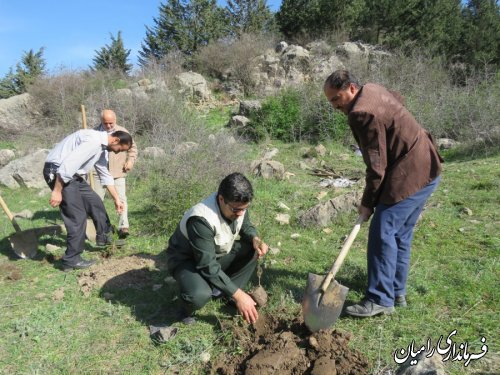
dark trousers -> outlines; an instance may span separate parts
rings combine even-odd
[[[73,179],[64,185],[62,192],[62,201],[59,207],[67,232],[67,248],[65,254],[62,259],[64,263],[71,265],[77,263],[82,260],[81,253],[83,253],[86,234],[87,217],[91,216],[95,226],[98,239],[105,238],[105,234],[111,232],[112,227],[103,202],[86,181],[82,177],[75,175]],[[54,188],[57,168],[58,167],[46,162],[43,172],[44,178],[51,190]]]
[[[194,262],[190,261],[179,264],[172,273],[177,282],[180,290],[180,297],[185,307],[192,311],[202,308],[207,303],[211,300],[213,286],[200,274],[196,267]],[[244,242],[236,241],[232,249],[228,254],[217,259],[217,262],[221,265],[221,269],[229,276],[231,280],[237,287],[242,289],[246,286],[253,274],[257,266],[257,262],[252,244]]]
[[[422,210],[428,198],[437,187],[441,177],[437,178],[415,194],[393,205],[377,204],[369,229],[368,250],[367,256],[368,284],[366,295],[368,299],[382,306],[393,306],[395,297],[406,295],[406,284],[410,263],[411,245],[414,227]]]

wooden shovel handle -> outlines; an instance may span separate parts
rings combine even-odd
[[[87,123],[85,107],[84,105],[81,105],[82,119],[82,125],[83,129],[87,129]],[[94,181],[92,172],[90,172],[86,175],[88,175],[88,180],[91,187],[94,191]]]
[[[345,258],[350,248],[360,229],[363,219],[361,216],[359,216],[354,227],[348,237],[344,243],[338,256],[327,275],[324,279],[321,285],[320,290],[324,293],[342,265]]]
[[[20,232],[21,230],[20,226],[17,223],[13,215],[4,201],[0,195],[0,204],[2,207],[2,208],[7,215],[9,219],[12,223],[16,231],[16,232]]]

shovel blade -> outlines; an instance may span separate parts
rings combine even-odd
[[[339,284],[336,280],[332,280],[326,291],[323,293],[320,288],[325,276],[309,273],[306,290],[302,304],[303,310],[303,315],[305,323],[311,332],[315,332],[319,330],[328,328],[334,324],[340,315],[349,289]]]
[[[27,230],[25,231],[17,232],[10,236],[9,239],[12,248],[15,254],[19,257],[25,259],[31,259],[37,254],[38,250],[38,239],[35,230]]]

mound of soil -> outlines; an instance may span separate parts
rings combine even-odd
[[[239,355],[229,355],[223,356],[209,365],[207,370],[210,374],[233,375],[264,375],[268,374],[281,375],[304,374],[321,375],[368,374],[368,361],[364,355],[348,346],[350,335],[346,333],[335,329],[321,330],[313,334],[310,333],[301,318],[297,318],[291,321],[287,321],[271,316],[261,314],[257,322],[251,327],[243,326],[235,321],[221,322],[223,330],[230,329],[233,333],[234,340],[243,353]]]

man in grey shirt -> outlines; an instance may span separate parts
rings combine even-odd
[[[59,206],[67,232],[67,248],[62,260],[64,271],[87,268],[96,262],[83,260],[81,256],[84,247],[86,219],[89,215],[93,218],[97,234],[96,241],[98,245],[107,245],[110,241],[112,228],[102,200],[97,195],[83,177],[94,167],[102,184],[106,186],[112,198],[119,213],[124,209],[114,186],[114,181],[107,168],[108,150],[116,153],[130,150],[132,139],[129,133],[119,131],[109,134],[92,130],[84,129],[69,135],[54,147],[47,157],[43,172],[45,180],[52,191],[49,203],[53,207]]]

